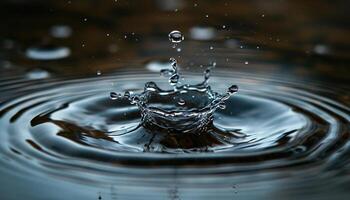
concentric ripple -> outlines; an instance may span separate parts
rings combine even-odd
[[[18,90],[19,96],[9,92],[11,85],[3,86],[2,90],[9,95],[0,105],[1,149],[1,163],[10,171],[34,174],[39,177],[47,177],[51,180],[66,180],[91,184],[113,184],[125,181],[129,184],[140,185],[147,183],[150,191],[164,184],[167,188],[176,180],[181,187],[189,186],[205,193],[202,188],[226,188],[222,195],[232,190],[232,184],[242,184],[245,188],[245,195],[249,195],[249,191],[266,190],[266,185],[258,185],[274,180],[273,184],[285,181],[295,183],[298,192],[304,192],[300,188],[340,173],[336,170],[349,164],[349,108],[328,98],[315,94],[301,84],[297,85],[270,79],[253,77],[248,74],[229,74],[225,72],[217,75],[210,84],[214,89],[224,91],[232,80],[240,84],[240,92],[226,102],[226,109],[215,112],[213,125],[206,135],[190,135],[185,137],[176,135],[161,135],[139,126],[140,120],[139,109],[124,99],[112,101],[108,94],[116,88],[120,91],[132,91],[142,87],[144,83],[151,80],[156,82],[161,86],[167,84],[166,80],[145,75],[139,76],[130,74],[105,76],[101,79],[93,78],[69,80],[53,80],[41,86],[39,80],[33,85]],[[201,77],[191,76],[189,80],[201,80]],[[127,134],[116,134],[127,130]],[[317,178],[314,174],[323,174]],[[321,190],[323,186],[315,188]]]

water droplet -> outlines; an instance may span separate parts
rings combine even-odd
[[[181,48],[177,48],[177,52],[181,52]]]
[[[183,41],[184,40],[184,36],[180,31],[176,30],[175,30],[171,32],[170,32],[168,36],[170,41],[173,43],[179,43]]]
[[[182,106],[185,105],[185,100],[184,100],[180,98],[178,102],[178,104]]]
[[[232,94],[237,92],[238,90],[238,86],[237,85],[233,85],[228,88],[228,93]]]
[[[213,50],[215,48],[212,46],[210,46],[210,50]]]
[[[250,63],[247,61],[246,60],[244,64],[247,65]]]
[[[95,73],[99,76],[102,74],[100,70],[99,70]]]
[[[118,99],[118,95],[119,96],[116,92],[110,92],[110,99],[114,100]]]
[[[65,58],[69,56],[70,54],[70,49],[66,47],[58,47],[50,45],[46,45],[48,46],[32,47],[28,48],[26,51],[26,56],[29,58],[37,60],[53,60]]]

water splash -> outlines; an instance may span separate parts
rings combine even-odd
[[[127,91],[122,95],[111,91],[110,96],[113,101],[122,97],[130,101],[131,104],[137,105],[141,113],[142,125],[149,128],[152,127],[156,127],[170,131],[183,133],[188,132],[200,132],[206,129],[207,125],[211,123],[213,119],[213,114],[217,108],[225,109],[225,101],[239,90],[235,84],[228,88],[226,93],[222,94],[212,91],[208,83],[210,76],[210,69],[205,70],[204,75],[204,79],[201,83],[193,85],[187,84],[180,84],[179,81],[181,76],[178,72],[177,61],[173,58],[170,59],[172,69],[165,69],[160,71],[162,75],[169,77],[169,84],[174,88],[171,90],[164,90],[159,88],[155,82],[146,82],[143,93],[135,94]]]

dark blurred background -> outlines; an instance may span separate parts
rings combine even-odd
[[[350,58],[350,28],[348,11],[350,4],[348,0],[321,0],[317,1],[293,0],[237,0],[233,1],[221,0],[212,1],[206,0],[189,1],[177,0],[145,0],[141,1],[119,0],[2,0],[0,4],[0,61],[2,76],[38,68],[47,71],[55,76],[85,74],[95,75],[97,70],[106,73],[119,69],[141,68],[153,60],[163,60],[175,55],[181,57],[179,61],[185,66],[194,66],[205,65],[215,62],[219,68],[265,74],[273,76],[281,75],[287,78],[296,77],[323,81],[333,83],[348,84],[350,76],[348,65]],[[69,54],[59,59],[42,59],[28,56],[28,47],[51,50],[60,47],[69,48]],[[181,30],[186,37],[179,47],[182,51],[177,53],[168,40],[168,33],[173,30]]]

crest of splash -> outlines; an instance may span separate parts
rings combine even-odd
[[[178,72],[177,62],[174,58],[170,58],[172,69],[164,69],[160,71],[163,76],[168,76],[170,85],[173,86],[173,90],[164,90],[159,88],[155,82],[146,82],[143,93],[137,94],[133,94],[127,91],[123,95],[111,91],[111,99],[115,100],[121,98],[125,98],[129,100],[131,104],[136,104],[139,108],[142,118],[141,123],[144,127],[149,128],[155,127],[169,131],[182,133],[191,132],[198,132],[205,131],[206,127],[212,122],[214,111],[219,108],[224,110],[225,106],[225,101],[232,95],[238,91],[238,87],[235,85],[230,86],[226,93],[222,94],[212,91],[208,83],[210,75],[210,69],[207,69],[204,73],[204,78],[203,82],[194,85],[186,84],[181,85],[179,82],[180,76]]]

